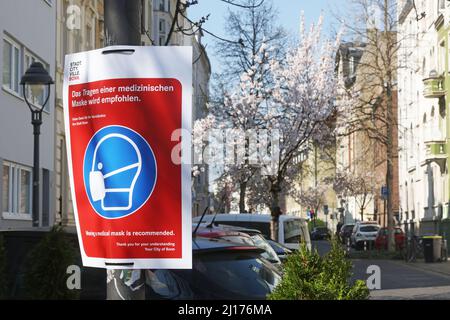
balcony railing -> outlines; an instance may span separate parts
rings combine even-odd
[[[423,93],[426,98],[438,98],[442,97],[446,94],[445,85],[445,79],[442,77],[428,77],[430,78],[423,79],[424,85],[424,93]]]
[[[447,147],[445,139],[440,141],[425,141],[426,150],[425,157],[425,162],[428,163],[433,162],[437,163],[440,167],[442,173],[445,172],[445,168],[447,157]]]
[[[444,141],[427,141],[426,143],[425,141],[426,149],[426,156],[429,157],[447,157],[446,148],[446,142]]]

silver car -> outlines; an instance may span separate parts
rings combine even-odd
[[[357,249],[361,249],[365,246],[368,248],[372,248],[374,244],[378,231],[381,226],[374,222],[360,222],[355,224],[351,237],[351,243],[353,247]]]

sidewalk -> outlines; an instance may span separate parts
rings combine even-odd
[[[374,290],[370,292],[370,300],[450,300],[450,286],[443,286],[441,287],[430,287],[394,289],[386,290]]]
[[[419,260],[416,262],[412,262],[408,263],[404,261],[400,260],[392,260],[392,262],[409,267],[418,269],[423,271],[430,272],[450,277],[450,260],[445,262],[427,263],[424,262],[424,260]]]

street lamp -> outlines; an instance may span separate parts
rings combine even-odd
[[[39,143],[40,127],[42,123],[42,112],[50,96],[50,85],[55,83],[42,64],[34,61],[22,77],[20,85],[22,85],[24,98],[31,112],[32,118],[31,122],[33,126],[34,144],[33,173],[33,183],[32,206],[32,227],[39,227],[39,156]],[[35,98],[40,97],[45,91],[47,85],[47,95],[41,106],[30,103],[28,99],[28,93],[31,93],[31,96]]]

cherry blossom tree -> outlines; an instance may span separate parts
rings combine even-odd
[[[196,123],[196,132],[211,135],[207,140],[216,155],[215,159],[223,164],[223,172],[221,179],[232,177],[239,189],[239,212],[247,212],[246,203],[248,186],[249,182],[255,174],[259,167],[257,161],[252,163],[251,159],[258,148],[258,139],[253,140],[257,146],[251,146],[253,134],[257,135],[259,131],[266,128],[267,108],[267,101],[272,89],[267,85],[266,78],[270,71],[270,60],[272,48],[268,48],[264,43],[260,47],[258,52],[251,57],[252,65],[241,75],[239,85],[231,91],[223,91],[221,99],[209,104],[209,118]]]
[[[271,230],[272,236],[276,241],[278,233],[278,215],[280,211],[280,196],[289,190],[299,170],[299,166],[293,165],[294,161],[300,154],[309,141],[313,140],[320,143],[328,120],[333,117],[337,84],[335,69],[335,54],[338,42],[323,38],[322,31],[323,17],[319,18],[319,23],[306,30],[303,16],[302,18],[299,43],[288,51],[285,61],[272,61],[271,68],[275,82],[270,101],[271,107],[267,116],[268,127],[277,129],[280,134],[278,163],[266,179],[270,196],[266,201],[271,209],[272,219]]]

